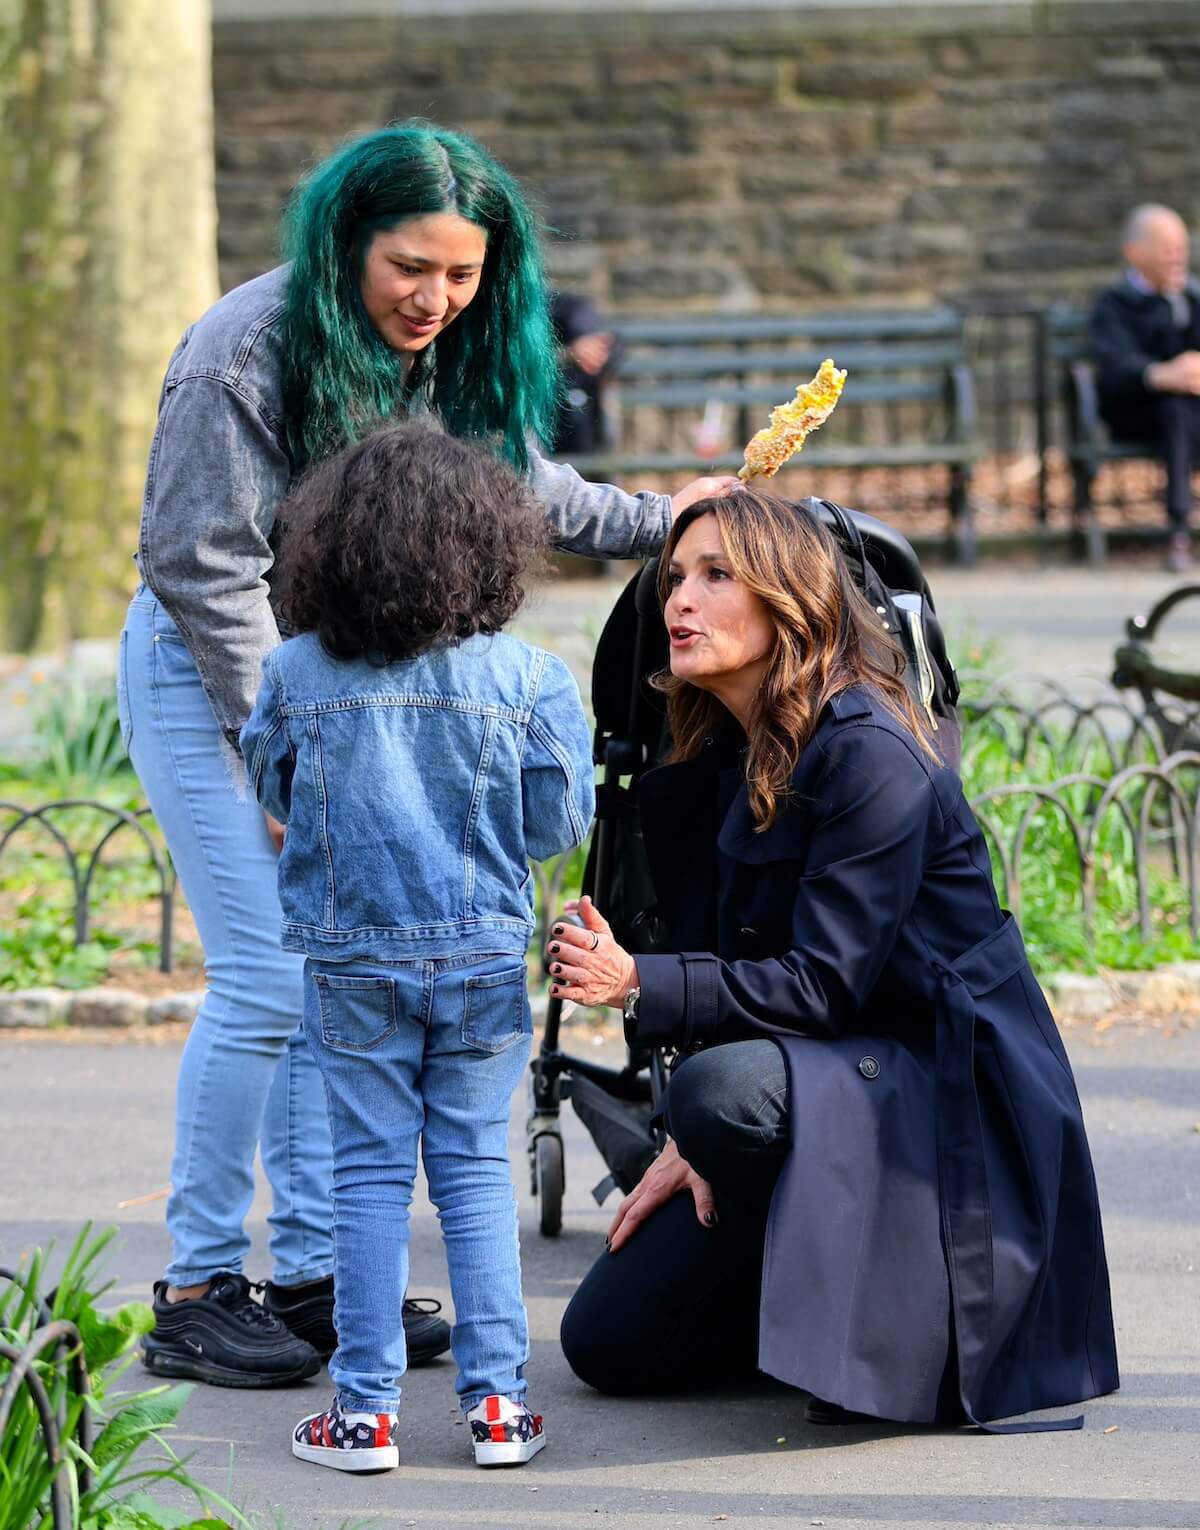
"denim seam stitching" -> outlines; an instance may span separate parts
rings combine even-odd
[[[749,1125],[758,1128],[762,1115],[766,1110],[788,1094],[788,1086],[785,1082],[768,1097],[764,1099],[752,1116]],[[765,1142],[769,1142],[771,1138],[765,1129],[759,1132]]]
[[[182,780],[169,728],[165,725],[159,695],[158,670],[159,645],[152,637],[151,656],[152,693],[159,728],[180,794],[180,800],[185,804],[189,821],[198,843],[203,847],[205,840],[188,796],[182,789]],[[194,1128],[189,1136],[188,1153],[183,1176],[185,1183],[189,1180],[196,1151],[196,1133]],[[210,1048],[196,1092],[198,1101],[206,1091],[207,1077],[213,1054]],[[240,981],[240,968],[235,957],[233,971],[233,986],[236,991]],[[184,1214],[184,1228],[190,1228],[191,1210],[189,1205]],[[172,1233],[172,1251],[171,1264],[175,1264],[175,1237]],[[243,1223],[241,1230],[243,1243],[248,1243]],[[200,1267],[192,1266],[188,1274],[196,1275]],[[198,1284],[198,1279],[186,1283]],[[206,988],[206,998],[211,990]],[[245,1252],[244,1247],[238,1265]]]
[[[499,720],[489,716],[484,727],[464,832],[463,846],[464,868],[463,893],[463,916],[469,918],[474,914],[475,865],[473,852],[487,778],[494,752],[494,742]]]
[[[326,926],[331,929],[336,929],[336,890],[334,868],[329,830],[328,805],[328,795],[325,780],[319,730],[315,715],[308,730],[312,739],[313,753],[313,775],[320,808],[321,840],[328,871],[328,891],[326,903]]]
[[[504,720],[523,725],[529,722],[529,714],[516,708],[483,703],[474,703],[457,698],[425,693],[374,694],[339,698],[319,701],[295,701],[282,703],[285,716],[306,716],[377,707],[396,708],[408,707],[448,711],[500,720]]]

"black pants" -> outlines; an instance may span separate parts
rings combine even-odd
[[[788,1147],[788,1083],[783,1055],[771,1040],[755,1040],[709,1049],[685,1061],[673,1075],[666,1096],[666,1124],[684,1159],[713,1186],[718,1220],[713,1228],[700,1225],[691,1193],[682,1193],[660,1208],[616,1255],[603,1253],[581,1283],[564,1314],[560,1342],[574,1374],[601,1391],[627,1393],[687,1390],[751,1374],[756,1370],[763,1247],[771,1195]]]
[[[1191,474],[1193,464],[1200,461],[1200,398],[1189,395],[1163,393],[1134,406],[1105,403],[1100,411],[1118,441],[1153,444],[1164,458],[1167,471],[1167,513],[1173,529],[1186,529],[1192,505]]]

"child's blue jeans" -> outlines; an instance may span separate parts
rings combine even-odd
[[[333,1185],[337,1348],[329,1367],[345,1411],[394,1412],[407,1362],[401,1313],[408,1277],[408,1223],[420,1142],[425,1172],[445,1240],[455,1315],[451,1347],[458,1367],[456,1389],[465,1410],[492,1393],[522,1398],[529,1339],[521,1288],[516,1200],[507,1149],[510,1100],[527,1064],[532,1030],[523,959],[512,955],[482,956],[475,954],[443,960],[387,963],[307,961],[305,969],[305,1031],[325,1082],[333,1140]]]

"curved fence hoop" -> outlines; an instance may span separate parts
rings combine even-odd
[[[46,830],[58,845],[68,865],[74,892],[74,929],[76,946],[85,943],[89,936],[89,901],[95,873],[107,845],[122,828],[129,828],[136,832],[158,877],[160,905],[160,969],[165,972],[173,970],[174,897],[177,879],[173,866],[160,852],[141,820],[153,816],[148,806],[133,811],[94,799],[72,799],[59,799],[30,808],[23,804],[0,800],[0,812],[13,812],[17,817],[0,836],[0,858],[20,830],[32,823]],[[83,809],[98,813],[113,820],[89,853],[76,851],[49,815],[56,812]]]
[[[1039,686],[1054,693],[1069,702],[1073,699],[1064,682],[1058,678],[1036,671],[1014,671],[1000,678],[983,671],[964,671],[959,673],[960,686],[979,684],[985,688],[981,701],[989,704],[994,698],[1003,694],[1006,699],[1012,699],[1009,694],[1013,686]]]
[[[1018,757],[1023,763],[1028,757],[1032,732],[1036,729],[1040,732],[1042,741],[1052,755],[1055,751],[1054,739],[1029,707],[1010,698],[1006,698],[989,703],[978,711],[971,702],[963,704],[972,729],[985,725],[991,726],[1011,753],[1015,753],[1008,731],[996,720],[1011,717],[1020,740]]]
[[[72,1530],[73,1518],[69,1485],[64,1471],[63,1432],[65,1421],[56,1414],[45,1382],[35,1368],[36,1361],[51,1347],[62,1354],[65,1347],[81,1356],[83,1348],[81,1335],[74,1324],[61,1319],[42,1324],[21,1349],[0,1339],[0,1358],[10,1361],[10,1370],[0,1395],[0,1438],[4,1433],[14,1404],[22,1386],[29,1391],[38,1414],[51,1471],[51,1517],[55,1530]],[[85,1421],[88,1416],[88,1389],[86,1368],[80,1362],[77,1375],[82,1377],[78,1443],[86,1458],[88,1451]],[[79,1483],[85,1493],[91,1483],[86,1461],[79,1464]]]
[[[1105,710],[1117,711],[1132,725],[1129,737],[1137,735],[1137,716],[1125,703],[1101,697],[1093,703],[1075,708],[1063,748],[1070,749],[1082,733],[1087,724],[1091,723],[1098,738],[1103,745],[1113,770],[1117,771],[1130,763],[1131,748],[1127,741],[1124,750],[1118,750],[1117,741],[1104,725],[1101,714]],[[1161,750],[1155,746],[1155,758],[1161,758]]]
[[[59,1357],[70,1365],[77,1394],[86,1400],[90,1395],[91,1390],[82,1341],[74,1325],[66,1323],[66,1327],[75,1333],[80,1342],[73,1344],[69,1342],[70,1335],[63,1335],[59,1341]],[[40,1324],[39,1332],[43,1331],[55,1322],[50,1307],[40,1295],[32,1291],[19,1273],[0,1267],[0,1278],[19,1288],[36,1307]],[[90,1455],[91,1443],[91,1418],[86,1404],[81,1413],[76,1433],[78,1441],[86,1457]],[[79,1471],[79,1480],[84,1492],[89,1488],[91,1479],[90,1469],[85,1461]],[[0,1416],[0,1434],[3,1430],[4,1418]]]
[[[1094,844],[1104,817],[1126,786],[1140,779],[1152,784],[1140,805],[1138,838],[1135,847],[1134,861],[1139,877],[1139,925],[1145,938],[1150,932],[1150,910],[1141,883],[1144,858],[1142,853],[1149,828],[1149,814],[1153,790],[1161,786],[1182,816],[1189,911],[1189,928],[1193,939],[1197,938],[1200,924],[1200,876],[1197,866],[1197,818],[1200,813],[1200,789],[1191,801],[1174,775],[1175,770],[1184,767],[1200,770],[1200,751],[1184,750],[1173,754],[1157,765],[1147,764],[1133,765],[1120,772],[1107,783],[1093,813],[1089,834],[1089,847]]]
[[[30,822],[47,831],[58,845],[66,861],[70,873],[77,907],[82,888],[77,855],[65,836],[44,814],[57,804],[44,804],[34,809],[28,809],[23,805],[0,800],[0,811],[17,813],[17,820],[0,835],[0,857],[4,853],[13,837]]]
[[[1081,909],[1086,937],[1090,940],[1092,928],[1092,910],[1087,896],[1086,861],[1087,852],[1081,826],[1073,809],[1059,794],[1061,789],[1078,784],[1103,787],[1103,779],[1082,773],[1076,773],[1048,786],[1032,783],[1013,783],[990,789],[971,800],[970,807],[979,816],[987,804],[1023,796],[1034,799],[1023,812],[1008,841],[1005,894],[1012,902],[1013,912],[1019,916],[1021,903],[1020,868],[1025,845],[1031,827],[1042,807],[1048,806],[1060,812],[1071,834],[1080,870]],[[1002,842],[996,832],[994,816],[988,812],[987,816],[998,847]]]
[[[72,1517],[70,1493],[63,1469],[64,1461],[58,1420],[41,1375],[31,1368],[35,1355],[30,1355],[27,1364],[22,1365],[29,1353],[0,1340],[0,1357],[11,1362],[13,1369],[11,1376],[18,1378],[10,1399],[6,1385],[4,1397],[0,1399],[0,1437],[19,1386],[23,1383],[30,1393],[37,1411],[51,1469],[51,1520],[55,1530],[72,1530]]]

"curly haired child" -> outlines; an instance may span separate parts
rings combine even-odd
[[[274,577],[282,617],[298,635],[267,655],[258,703],[240,738],[250,778],[262,808],[286,827],[279,867],[284,947],[305,953],[305,1031],[324,1080],[333,1132],[336,1349],[329,1368],[337,1392],[330,1406],[296,1425],[291,1449],[302,1460],[350,1471],[379,1471],[398,1465],[397,1410],[406,1360],[401,1311],[408,1274],[408,1221],[419,1148],[445,1242],[455,1313],[456,1386],[479,1465],[523,1464],[544,1446],[543,1422],[525,1403],[528,1344],[507,1133],[510,1099],[527,1063],[532,1033],[524,958],[534,928],[529,858],[544,859],[583,841],[595,805],[589,731],[575,683],[562,661],[503,632],[546,545],[545,517],[516,473],[485,450],[414,421],[378,431],[314,469],[287,501]]]

